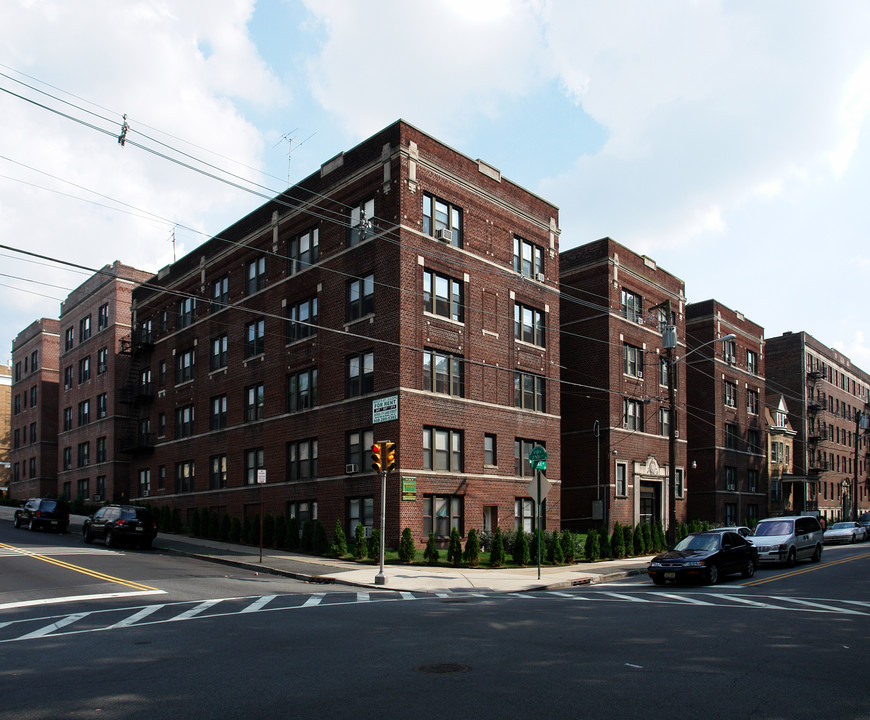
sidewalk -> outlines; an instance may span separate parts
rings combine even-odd
[[[379,571],[379,564],[366,564],[264,548],[260,563],[260,548],[180,535],[160,533],[154,541],[154,548],[206,561],[224,564],[255,573],[269,573],[316,583],[335,583],[386,590],[417,592],[464,592],[486,589],[501,592],[514,592],[565,588],[580,585],[599,583],[645,573],[651,556],[559,566],[541,566],[539,580],[537,566],[508,569],[430,567],[423,565],[384,565],[385,585],[376,585],[375,578]],[[70,525],[70,533],[79,535],[84,517],[72,515]],[[11,521],[14,508],[0,507],[0,519]]]

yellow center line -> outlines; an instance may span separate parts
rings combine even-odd
[[[115,577],[76,565],[10,545],[4,543],[0,543],[0,548],[6,549],[20,554],[25,557],[29,557],[98,579],[122,585],[137,590],[157,590],[159,589],[136,582]]]
[[[850,562],[857,560],[866,559],[870,554],[866,552],[854,556],[822,563],[814,564],[804,568],[797,569],[771,577],[759,580],[750,581],[742,584],[742,587],[750,587],[757,586],[778,580],[791,578],[799,575]]]

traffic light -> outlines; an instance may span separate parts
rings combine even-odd
[[[383,453],[382,457],[383,461],[383,469],[386,471],[390,471],[396,468],[396,443],[389,441],[385,441],[383,444]]]
[[[382,457],[381,444],[376,443],[371,446],[371,468],[373,472],[381,473],[383,469],[382,464]]]

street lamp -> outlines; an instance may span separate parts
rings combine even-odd
[[[675,367],[678,360],[682,361],[690,355],[704,347],[717,342],[734,340],[737,335],[731,334],[703,343],[679,358],[675,358],[673,352],[676,345],[676,327],[672,325],[663,325],[662,330],[662,345],[666,352],[668,372],[669,427],[668,448],[669,522],[668,533],[670,544],[675,544],[677,519],[676,512],[676,435],[677,421],[675,395]],[[666,315],[670,320],[670,311]],[[671,307],[668,301],[668,312]]]

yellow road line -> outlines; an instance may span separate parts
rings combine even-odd
[[[771,577],[759,580],[754,580],[742,584],[742,587],[750,587],[757,586],[778,580],[791,578],[799,575],[842,564],[862,559],[866,559],[870,553],[862,553],[862,554],[849,557],[838,560],[815,564],[803,568],[797,569]]]
[[[31,552],[24,549],[2,543],[0,543],[0,548],[2,548],[16,552],[25,557],[29,557],[98,579],[122,585],[137,590],[158,590],[155,588],[139,583],[112,576],[65,562],[60,560],[36,553]]]

